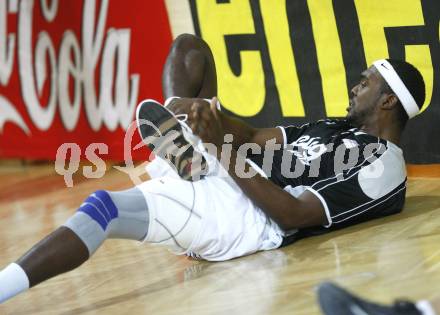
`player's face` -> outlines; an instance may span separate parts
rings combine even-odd
[[[382,80],[378,71],[373,66],[362,72],[360,82],[352,88],[350,95],[350,100],[346,118],[356,127],[361,127],[368,117],[373,114],[377,106],[378,101],[382,94]]]

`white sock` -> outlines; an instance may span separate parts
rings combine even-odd
[[[425,300],[420,300],[422,301],[418,301],[416,304],[417,309],[424,315],[436,315],[436,313],[429,301]]]
[[[0,303],[2,303],[16,295],[29,289],[29,280],[26,274],[22,268],[16,263],[12,263],[0,272]]]

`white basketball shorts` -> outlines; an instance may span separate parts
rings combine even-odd
[[[137,187],[143,192],[148,205],[150,216],[149,230],[145,241],[152,243],[164,245],[177,254],[182,254],[213,261],[222,261],[250,254],[259,251],[277,248],[281,245],[283,232],[271,219],[246,196],[222,167],[222,176],[210,173],[204,179],[194,182],[182,180],[170,166],[162,159],[157,158],[147,166],[147,171],[153,179],[143,183]],[[210,169],[216,162],[215,157],[209,156],[209,163]]]

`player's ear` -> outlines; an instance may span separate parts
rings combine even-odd
[[[397,106],[398,102],[397,96],[393,93],[389,93],[391,94],[384,94],[383,97],[382,106],[381,104],[382,109],[387,110],[391,110],[395,108]]]

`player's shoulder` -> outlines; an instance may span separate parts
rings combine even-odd
[[[312,125],[317,126],[321,128],[332,129],[336,131],[337,130],[341,132],[355,132],[359,129],[353,127],[346,119],[330,118],[326,118],[324,119],[316,120],[315,122],[311,123]]]
[[[325,118],[323,119],[318,120],[317,119],[316,124],[336,125],[343,125],[347,124],[347,120],[343,119],[335,119],[329,118]]]
[[[321,127],[330,126],[337,126],[341,127],[342,126],[346,127],[349,126],[349,125],[346,120],[341,119],[337,119],[325,118],[326,119],[321,119],[314,121],[307,122],[302,124],[297,124],[293,125],[293,124],[281,126],[278,127],[282,127],[286,129],[290,128],[303,129],[312,127],[317,126],[323,126]]]

